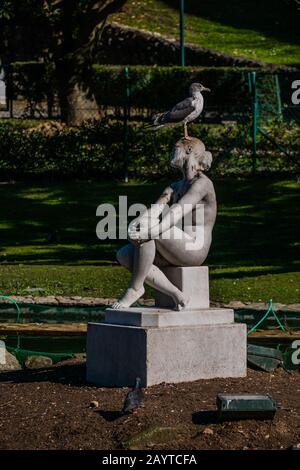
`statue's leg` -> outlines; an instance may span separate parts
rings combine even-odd
[[[130,286],[136,290],[138,290],[142,288],[151,267],[152,267],[155,256],[156,249],[154,240],[149,240],[136,247],[134,251],[133,273],[131,281]]]
[[[211,236],[204,233],[204,238],[200,237],[194,236],[181,230],[180,228],[175,226],[168,231],[164,232],[163,236],[156,240],[158,252],[171,264],[177,266],[201,266],[206,258],[208,253],[211,241]]]
[[[143,281],[155,289],[168,295],[173,298],[176,308],[181,309],[187,304],[188,300],[178,288],[172,284],[162,271],[156,265],[152,264],[148,270],[148,273],[145,278],[145,274],[146,270],[139,270],[138,262],[143,262],[143,257],[146,253],[138,253],[142,247],[149,244],[149,241],[140,246],[136,246],[129,244],[119,250],[117,254],[117,258],[121,265],[122,265],[132,272],[134,273],[129,287],[122,298],[117,303],[122,305],[118,307],[117,304],[114,308],[120,308],[127,305],[127,301],[135,297],[136,289],[140,290],[140,283]],[[168,263],[161,257],[159,261],[157,258],[152,260],[161,264],[168,265]],[[150,259],[148,253],[147,255],[147,260]],[[151,250],[154,248],[152,243]],[[130,289],[134,288],[135,292]],[[156,245],[157,240],[155,242]]]
[[[162,271],[156,265],[152,265],[148,274],[145,280],[146,283],[151,287],[169,296],[174,300],[175,308],[178,310],[180,310],[186,306],[189,300],[189,298],[183,294],[181,290],[180,290],[173,284],[170,281]]]
[[[155,255],[155,243],[152,239],[146,242],[136,247],[137,248],[133,251],[132,270],[132,277],[129,286],[126,290],[122,297],[116,302],[112,306],[112,308],[117,309],[129,307],[139,299],[144,293],[144,282],[147,275],[153,263]]]

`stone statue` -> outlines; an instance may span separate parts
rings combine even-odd
[[[213,183],[204,173],[211,167],[212,157],[210,152],[206,151],[203,142],[190,136],[188,140],[184,138],[178,141],[172,151],[170,162],[172,166],[181,170],[183,177],[180,181],[173,183],[165,189],[159,199],[143,214],[129,223],[128,232],[129,244],[121,248],[117,253],[117,261],[133,273],[129,286],[121,298],[113,304],[112,309],[120,309],[129,307],[137,301],[144,293],[144,283],[169,296],[174,300],[174,309],[179,310],[184,309],[189,300],[165,275],[160,268],[168,266],[201,266],[207,257],[212,239],[212,232],[216,216],[216,198]],[[178,227],[185,216],[190,220],[182,228]]]
[[[132,275],[129,286],[122,297],[110,308],[105,310],[105,321],[98,323],[92,322],[88,324],[87,341],[87,380],[101,386],[116,387],[130,387],[139,376],[143,387],[163,383],[175,383],[219,377],[245,377],[247,372],[247,324],[234,323],[234,309],[209,307],[209,276],[208,267],[203,265],[210,248],[216,215],[216,199],[213,184],[205,174],[212,162],[212,155],[197,138],[178,140],[171,154],[171,165],[181,170],[184,177],[179,181],[171,184],[154,204],[128,225],[129,244],[118,250],[117,258],[121,264],[131,271]],[[144,294],[144,282],[155,289],[155,307],[131,306]]]

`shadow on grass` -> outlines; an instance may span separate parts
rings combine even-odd
[[[238,278],[241,279],[245,277],[249,278],[261,276],[271,274],[282,274],[294,272],[299,272],[300,266],[295,264],[295,266],[291,265],[280,266],[276,267],[272,267],[266,266],[266,268],[254,270],[250,265],[248,270],[244,268],[241,270],[238,269],[238,266],[235,270],[233,266],[233,272],[224,272],[218,273],[210,272],[210,279],[234,279]]]
[[[190,0],[185,2],[185,12],[189,14],[236,28],[240,28],[260,31],[277,38],[292,43],[299,44],[299,7],[295,1],[268,0],[264,0],[258,4],[252,0],[228,0],[225,2],[222,0]],[[179,9],[180,2],[176,0],[163,0],[164,3],[173,8]]]
[[[56,265],[90,264],[101,265],[115,262],[115,251],[127,240],[98,240],[96,236],[96,226],[100,218],[96,216],[96,209],[100,203],[111,203],[118,207],[118,195],[128,195],[128,205],[139,202],[149,205],[154,202],[163,189],[170,182],[136,183],[128,185],[112,181],[106,183],[88,182],[49,184],[42,187],[35,184],[19,184],[0,187],[1,209],[1,219],[0,223],[1,239],[0,262],[9,264]],[[300,203],[299,185],[292,181],[286,182],[269,179],[236,180],[228,179],[220,181],[214,181],[218,204],[218,214],[213,234],[213,241],[207,262],[211,267],[266,266],[274,266],[270,273],[296,271],[295,260],[299,260],[300,216],[296,209]],[[47,244],[47,233],[48,229],[57,229],[61,236],[60,244]],[[256,268],[237,272],[240,277],[258,275],[263,273]],[[237,274],[226,273],[219,276],[231,278]]]

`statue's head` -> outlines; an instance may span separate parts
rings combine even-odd
[[[212,162],[212,154],[205,150],[204,143],[200,139],[194,138],[188,138],[190,139],[181,138],[175,145],[171,153],[170,160],[170,164],[174,167],[180,169],[186,179],[190,180],[204,171],[209,170]]]

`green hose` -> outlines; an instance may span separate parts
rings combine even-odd
[[[0,298],[4,299],[14,304],[16,308],[17,312],[17,316],[16,321],[18,323],[20,322],[21,312],[18,303],[13,299],[9,297],[4,295],[0,295]],[[17,352],[20,348],[20,338],[18,334],[17,339],[17,344],[16,348],[14,348]]]
[[[258,326],[262,324],[264,320],[268,317],[269,313],[272,313],[282,331],[285,331],[285,329],[281,322],[280,321],[276,313],[273,308],[272,299],[270,299],[269,302],[269,307],[267,311],[263,317],[248,331],[248,335],[257,329]]]
[[[7,350],[12,353],[15,354],[20,363],[24,366],[25,359],[30,355],[44,355],[50,357],[54,363],[59,362],[61,359],[74,357],[72,353],[53,353],[37,351],[33,351],[21,349],[20,344],[20,337],[18,334],[17,339],[17,347],[11,347],[7,346]],[[13,299],[9,297],[4,295],[0,295],[0,299],[3,299],[13,303],[16,308],[17,312],[16,322],[19,323],[21,318],[21,311],[19,306],[17,302]]]
[[[19,306],[15,300],[9,297],[4,295],[0,295],[0,298],[7,300],[15,305],[15,306],[17,310],[17,315],[16,322],[18,323],[20,322],[20,318],[21,312]]]

